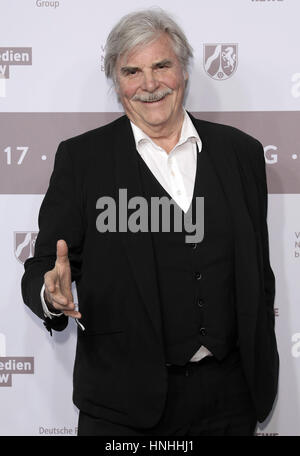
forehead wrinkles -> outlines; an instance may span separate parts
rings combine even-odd
[[[130,66],[137,67],[146,66],[140,60],[149,52],[153,56],[150,63],[150,66],[160,61],[165,60],[172,60],[172,62],[178,61],[180,64],[179,60],[174,51],[172,43],[169,37],[163,35],[160,37],[156,37],[151,41],[147,43],[138,45],[132,49],[120,55],[117,62],[119,68],[123,66]],[[159,42],[163,45],[161,47],[157,47],[154,51],[150,49],[154,44]],[[140,54],[141,59],[136,60],[136,54]],[[147,48],[151,50],[147,51]]]

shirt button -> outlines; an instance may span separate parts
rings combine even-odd
[[[196,280],[200,280],[202,277],[201,273],[200,272],[196,272],[195,271],[194,276]]]
[[[202,336],[205,336],[206,334],[206,329],[204,328],[200,328],[200,330],[199,331]]]

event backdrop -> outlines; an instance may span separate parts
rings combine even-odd
[[[0,200],[1,222],[0,230],[1,272],[0,306],[0,435],[76,435],[78,411],[72,403],[72,373],[76,342],[76,324],[72,319],[66,330],[51,337],[39,319],[23,304],[20,287],[24,261],[33,254],[38,227],[38,211],[49,182],[56,150],[60,141],[109,122],[123,113],[103,70],[104,46],[109,31],[121,16],[138,8],[159,6],[170,12],[183,28],[194,50],[194,63],[191,69],[186,108],[200,118],[235,126],[258,138],[264,144],[269,192],[269,210],[268,215],[271,263],[277,280],[275,310],[276,330],[281,362],[278,400],[269,419],[257,427],[256,435],[300,435],[300,283],[299,276],[300,254],[300,73],[299,30],[300,0],[159,0],[156,4],[145,0],[62,0],[50,1],[28,0],[0,0]]]

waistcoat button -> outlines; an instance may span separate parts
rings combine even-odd
[[[205,336],[206,334],[206,329],[204,328],[200,328],[200,330],[199,331],[202,336]]]
[[[204,301],[203,299],[199,298],[197,300],[197,304],[199,307],[203,307]]]

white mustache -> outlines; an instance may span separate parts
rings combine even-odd
[[[163,98],[167,95],[171,94],[173,91],[173,90],[169,88],[164,90],[163,90],[153,93],[146,94],[136,95],[132,98],[132,101],[138,101],[149,102],[158,101]]]

